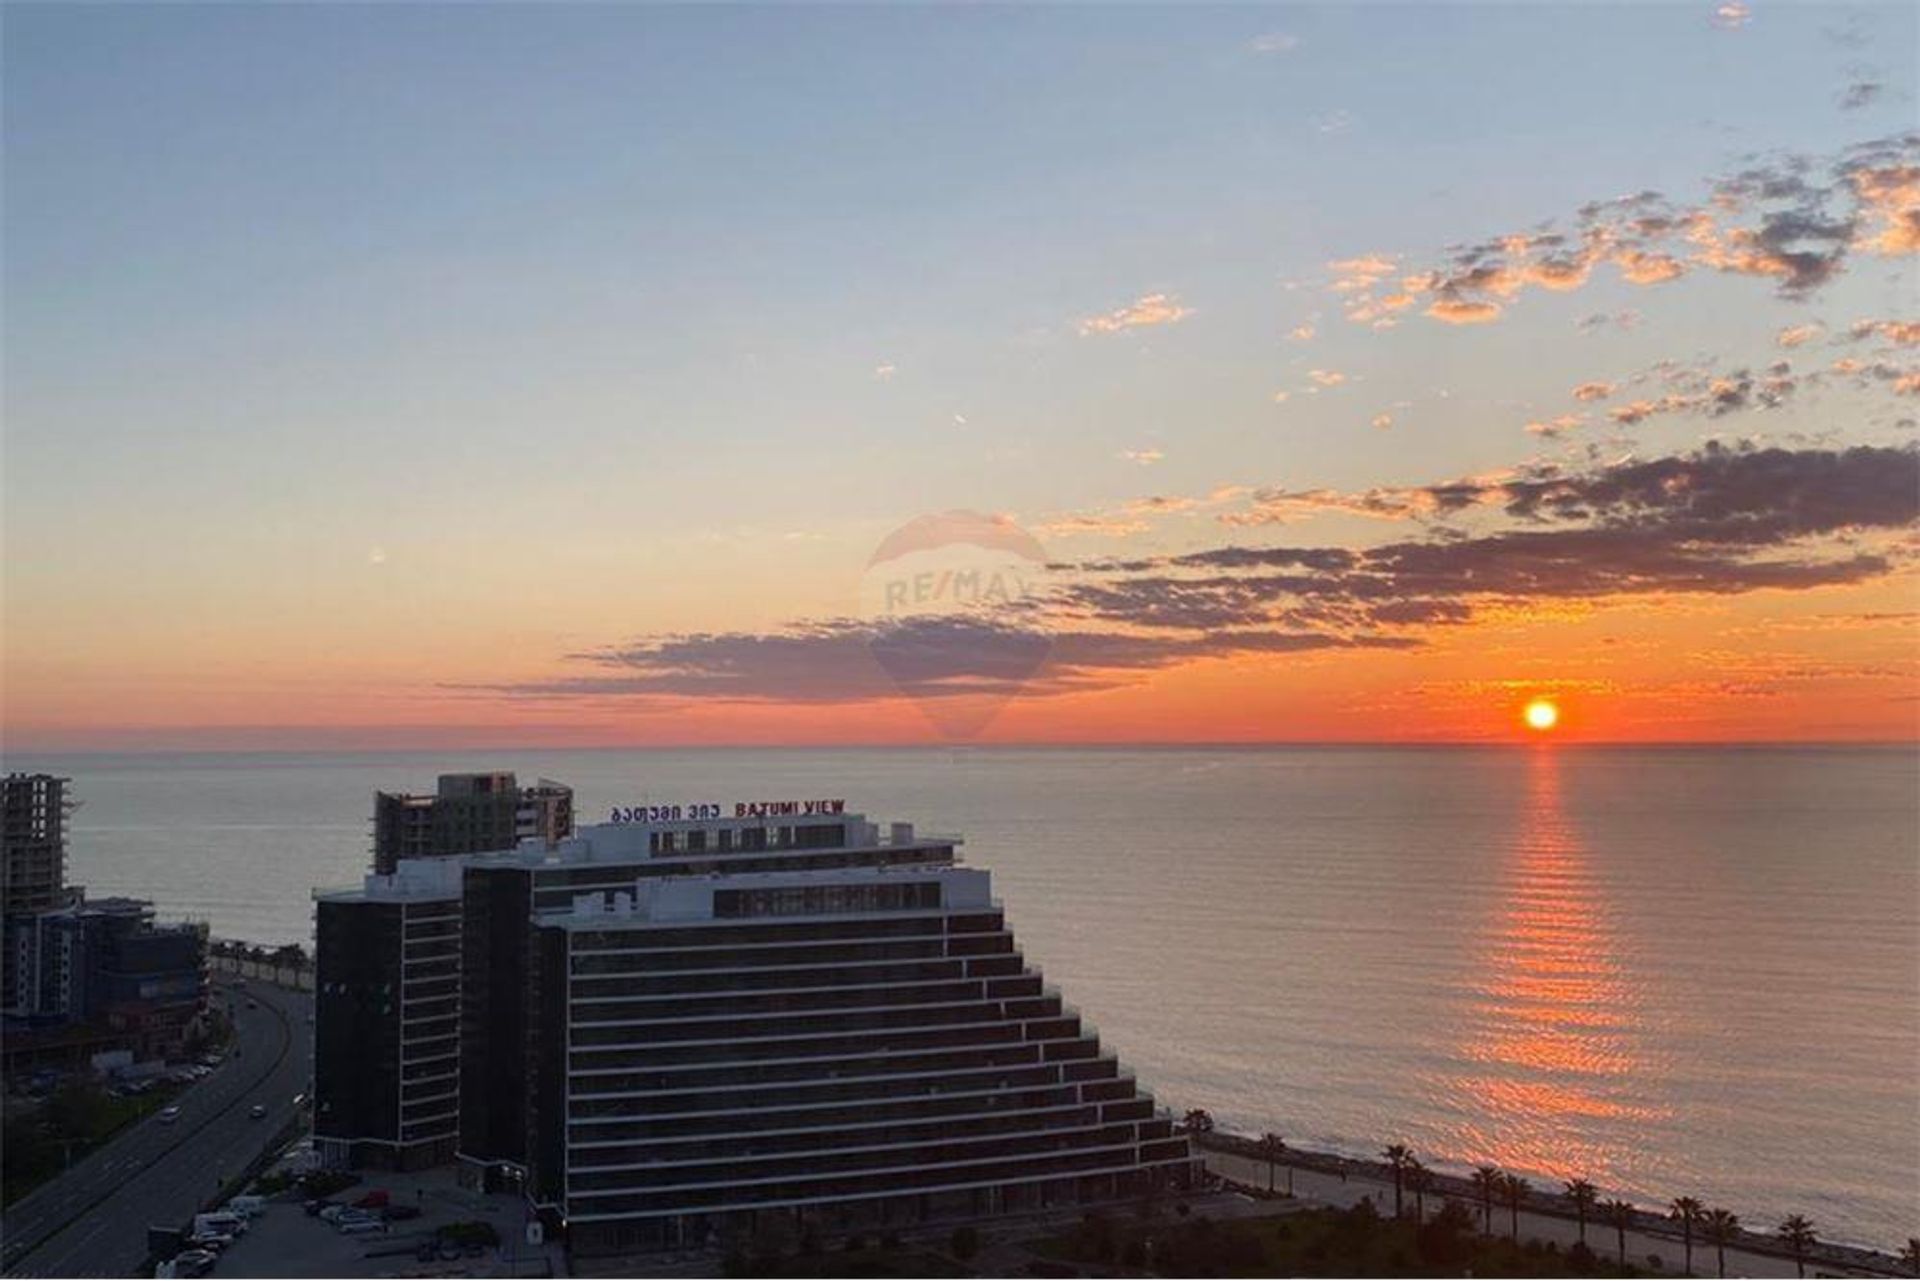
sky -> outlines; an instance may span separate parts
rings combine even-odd
[[[1919,509],[1920,177],[1914,7],[1726,3],[1623,5],[857,7],[9,5],[4,8],[4,653],[0,731],[14,750],[888,742],[1515,741],[1529,700],[1557,703],[1556,739],[1912,741],[1920,727]]]

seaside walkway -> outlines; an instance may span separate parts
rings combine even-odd
[[[1368,1196],[1383,1214],[1392,1214],[1393,1180],[1350,1171],[1344,1179],[1338,1174],[1302,1165],[1292,1167],[1294,1195],[1300,1199],[1340,1207],[1352,1206]],[[1626,1233],[1627,1261],[1632,1267],[1652,1271],[1654,1255],[1660,1260],[1660,1272],[1680,1275],[1683,1265],[1683,1246],[1676,1224],[1671,1233],[1631,1227]],[[1268,1163],[1209,1147],[1196,1147],[1209,1170],[1234,1182],[1265,1189],[1268,1181]],[[1791,1259],[1729,1246],[1726,1252],[1727,1276],[1760,1278],[1795,1278],[1797,1269]],[[1519,1216],[1519,1237],[1556,1242],[1565,1250],[1579,1240],[1578,1224],[1572,1219],[1523,1207]],[[1617,1257],[1616,1230],[1597,1216],[1589,1218],[1586,1240],[1598,1256],[1609,1261]],[[1896,1275],[1891,1269],[1849,1268],[1826,1258],[1808,1258],[1807,1275],[1874,1277]],[[1694,1237],[1693,1275],[1710,1277],[1717,1274],[1715,1248],[1698,1228]],[[1429,1192],[1426,1197],[1426,1211],[1430,1218],[1448,1198],[1465,1202],[1480,1218],[1478,1201]],[[1506,1235],[1510,1211],[1496,1202],[1493,1218],[1494,1235]],[[1276,1187],[1287,1189],[1288,1165],[1279,1166]],[[1412,1215],[1416,1201],[1410,1192],[1403,1197],[1407,1214]]]

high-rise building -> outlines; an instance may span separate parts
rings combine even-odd
[[[10,773],[0,783],[0,946],[4,947],[0,985],[0,1007],[12,1013],[24,1010],[16,974],[20,931],[34,914],[68,907],[79,895],[66,885],[66,851],[67,819],[75,805],[68,789],[70,780],[49,774]]]
[[[441,1141],[445,1094],[407,1085],[445,1073],[448,968],[458,971],[457,1157],[471,1182],[519,1186],[579,1254],[615,1253],[728,1240],[774,1220],[829,1232],[952,1220],[1130,1197],[1190,1179],[1187,1141],[1019,950],[984,871],[959,865],[956,838],[916,835],[908,823],[882,830],[835,802],[782,803],[639,808],[563,842],[457,859],[459,880],[401,869],[348,894],[320,896],[316,1140],[333,1161],[428,1149]],[[382,923],[330,931],[328,916]],[[382,1047],[375,1053],[328,1055],[326,1046]],[[415,921],[436,933],[408,942]]]
[[[178,1057],[192,1023],[204,1009],[206,929],[198,924],[156,925],[151,902],[124,898],[92,899],[21,918],[15,933],[15,969],[18,987],[17,1013],[32,1019],[87,1022],[119,1035],[140,1060]]]
[[[457,1139],[461,898],[461,860],[441,858],[401,860],[394,875],[371,875],[361,890],[316,894],[315,1137],[335,1165],[411,1170],[446,1163],[454,1157]]]
[[[434,794],[375,793],[373,866],[377,874],[392,873],[399,860],[448,856],[513,847],[522,840],[535,839],[551,844],[572,834],[574,823],[572,790],[565,785],[544,779],[529,787],[520,787],[513,772],[441,774]]]

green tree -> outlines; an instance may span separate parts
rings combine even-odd
[[[1725,1248],[1735,1238],[1738,1228],[1738,1216],[1722,1208],[1716,1207],[1707,1211],[1704,1222],[1704,1234],[1716,1247],[1717,1275],[1722,1278],[1726,1277],[1725,1262]]]
[[[1669,1207],[1669,1217],[1681,1223],[1683,1232],[1684,1274],[1691,1275],[1692,1271],[1691,1263],[1694,1225],[1703,1218],[1704,1208],[1700,1201],[1691,1197],[1681,1197],[1673,1200]]]
[[[1475,1169],[1471,1177],[1472,1185],[1479,1194],[1482,1202],[1484,1231],[1487,1236],[1492,1236],[1491,1221],[1494,1198],[1500,1192],[1504,1176],[1499,1167],[1492,1165],[1481,1165]]]
[[[1413,1154],[1405,1144],[1396,1143],[1385,1148],[1382,1154],[1392,1169],[1395,1199],[1393,1216],[1397,1219],[1403,1217],[1403,1191],[1404,1179],[1407,1163]]]
[[[1805,1261],[1817,1239],[1811,1223],[1803,1216],[1793,1215],[1782,1221],[1775,1232],[1796,1262],[1797,1275],[1804,1278]]]
[[[1630,1202],[1620,1199],[1613,1199],[1603,1203],[1599,1208],[1610,1224],[1615,1227],[1617,1235],[1618,1261],[1622,1268],[1626,1268],[1626,1231],[1632,1225],[1635,1209]]]
[[[1588,1216],[1598,1199],[1596,1188],[1592,1183],[1584,1179],[1567,1180],[1564,1185],[1566,1194],[1575,1206],[1578,1223],[1578,1241],[1585,1245]]]

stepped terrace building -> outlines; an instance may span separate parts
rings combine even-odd
[[[1023,957],[983,872],[957,862],[957,838],[918,835],[905,823],[883,830],[832,801],[802,803],[638,809],[557,845],[460,858],[458,1158],[470,1182],[518,1185],[579,1254],[603,1254],[717,1243],[774,1225],[833,1233],[1110,1201],[1188,1183],[1188,1146],[1086,1023]],[[446,917],[445,883],[371,877],[361,898],[416,900],[425,919]],[[329,1043],[331,961],[326,933],[320,936],[320,1041]],[[321,1112],[352,1087],[322,1054],[317,1083]],[[394,1055],[402,1089],[413,1060]]]

